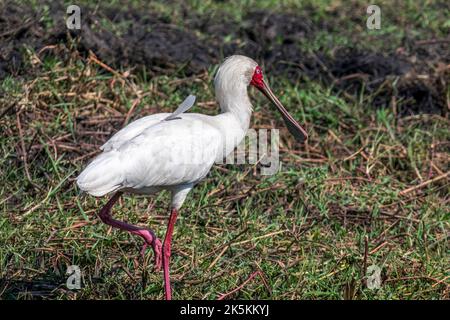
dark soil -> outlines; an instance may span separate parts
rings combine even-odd
[[[9,75],[15,76],[22,73],[26,72],[24,62],[24,49],[29,46],[34,49],[41,47],[46,42],[42,40],[45,36],[42,24],[38,23],[39,18],[39,14],[27,8],[12,4],[7,4],[0,8],[0,80]]]
[[[294,82],[302,81],[306,78],[332,85],[336,91],[344,91],[347,98],[359,94],[363,88],[376,107],[389,106],[394,103],[399,106],[398,114],[432,113],[445,114],[449,111],[445,99],[449,75],[448,69],[438,67],[449,64],[448,43],[428,46],[418,45],[405,38],[405,47],[386,54],[364,51],[353,48],[335,48],[326,52],[308,52],[300,45],[305,39],[314,37],[317,30],[333,30],[331,23],[313,23],[308,17],[291,14],[256,11],[247,14],[242,23],[237,23],[225,15],[216,13],[208,17],[192,16],[186,11],[185,28],[172,24],[170,20],[157,14],[132,10],[99,10],[94,13],[87,8],[82,8],[83,16],[82,30],[68,32],[61,14],[65,9],[59,5],[51,3],[48,10],[54,26],[48,32],[40,13],[34,12],[27,7],[9,3],[0,9],[0,79],[10,75],[16,76],[20,75],[27,76],[31,70],[26,66],[25,47],[38,51],[45,46],[60,43],[70,47],[75,43],[78,51],[85,56],[91,51],[102,61],[116,68],[122,67],[145,68],[149,74],[173,73],[180,70],[187,75],[197,74],[217,63],[225,56],[236,53],[241,53],[253,57],[262,63],[269,72],[276,74],[284,74]],[[125,32],[119,36],[100,26],[99,21],[106,19],[116,24],[123,22],[130,23]]]

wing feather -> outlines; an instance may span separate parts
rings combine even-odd
[[[132,139],[140,134],[145,130],[150,127],[166,121],[177,119],[178,116],[182,114],[188,110],[194,105],[196,97],[193,95],[189,95],[179,106],[176,111],[171,114],[163,113],[147,116],[137,120],[131,123],[117,132],[104,144],[99,148],[104,151],[108,151],[119,148],[122,144]]]
[[[196,98],[194,95],[189,95],[180,105],[175,112],[174,111],[171,115],[164,119],[166,121],[175,119],[177,116],[185,112],[191,108],[194,105]]]
[[[121,161],[126,166],[124,187],[131,188],[141,188],[151,186],[168,186],[195,182],[206,176],[214,162],[221,146],[221,135],[218,129],[194,117],[184,117],[182,121],[169,121],[147,129],[139,135],[120,147]]]

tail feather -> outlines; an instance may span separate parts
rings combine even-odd
[[[80,189],[94,196],[102,196],[121,187],[124,177],[122,168],[118,153],[114,150],[109,152],[105,152],[97,156],[82,172],[77,178],[77,184]]]

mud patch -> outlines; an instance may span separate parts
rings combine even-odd
[[[447,103],[445,99],[449,76],[449,70],[445,66],[450,63],[450,57],[447,43],[429,45],[417,43],[410,39],[405,39],[405,47],[386,54],[353,48],[334,48],[330,50],[308,51],[304,44],[306,39],[314,39],[320,31],[336,32],[338,27],[327,21],[316,23],[311,20],[308,14],[300,15],[288,13],[274,13],[260,10],[248,13],[240,24],[231,22],[225,17],[196,18],[191,27],[208,35],[213,47],[227,55],[239,53],[253,57],[264,64],[265,69],[272,74],[285,76],[295,83],[307,80],[320,81],[326,87],[332,86],[335,93],[345,92],[344,98],[355,101],[361,93],[368,97],[368,104],[378,107],[393,107],[400,116],[421,113],[435,113],[444,115],[448,112]]]
[[[131,12],[124,14],[120,13],[109,13],[110,19],[116,23],[132,22],[126,32],[118,36],[103,28],[96,30],[91,26],[98,25],[98,16],[89,16],[89,23],[82,28],[80,38],[80,51],[85,52],[92,50],[102,60],[116,67],[123,65],[130,67],[136,66],[146,68],[151,72],[158,73],[171,72],[183,66],[187,75],[198,73],[208,68],[213,63],[213,49],[200,41],[194,34],[187,32],[156,15],[144,16]]]
[[[9,75],[16,76],[24,72],[25,64],[24,52],[28,46],[34,49],[41,47],[43,43],[42,39],[45,34],[42,24],[39,23],[40,14],[32,11],[31,9],[13,4],[10,4],[0,7],[0,80]]]
[[[353,49],[343,49],[337,51],[335,55],[326,60],[324,64],[329,71],[327,82],[334,86],[335,91],[344,91],[354,96],[363,93],[370,98],[371,104],[376,107],[394,107],[399,115],[408,115],[420,113],[445,113],[446,107],[445,95],[448,72],[443,69],[423,68],[422,62],[418,65],[412,61],[417,60],[405,55],[393,53],[386,55],[380,53],[364,52]]]
[[[62,14],[65,10],[60,4],[49,3],[45,20],[42,13],[36,13],[26,7],[15,4],[4,5],[0,12],[0,30],[5,30],[0,36],[0,80],[9,74],[14,76],[31,73],[26,67],[25,53],[27,46],[36,52],[46,45],[60,43],[67,47],[75,46],[79,53],[86,57],[91,50],[104,62],[116,68],[124,67],[142,69],[151,74],[173,73],[180,70],[187,75],[199,74],[228,55],[239,53],[253,57],[262,63],[267,71],[278,76],[283,75],[295,83],[307,80],[322,82],[326,86],[332,86],[336,93],[344,93],[344,98],[354,100],[362,93],[369,97],[368,103],[376,107],[396,106],[399,115],[422,113],[433,113],[444,114],[448,112],[446,97],[448,87],[449,69],[444,67],[449,64],[448,44],[415,45],[413,41],[405,39],[405,48],[386,54],[349,48],[327,48],[327,50],[307,51],[304,39],[313,39],[319,31],[328,30],[335,33],[336,27],[329,21],[313,22],[306,13],[299,15],[291,13],[274,13],[260,10],[247,13],[239,23],[223,14],[196,16],[185,9],[184,26],[174,25],[169,18],[148,11],[108,9],[97,11],[82,8],[84,22],[79,32],[67,31]],[[113,25],[124,25],[120,32],[112,32],[105,21]],[[46,19],[52,21],[53,28],[45,27]]]
[[[64,8],[54,3],[50,4],[48,14],[54,26],[50,28],[45,28],[43,14],[33,12],[25,7],[9,3],[0,9],[0,30],[7,30],[0,35],[0,79],[5,77],[9,74],[15,76],[27,73],[24,63],[24,51],[26,47],[38,52],[46,45],[52,45],[56,43],[62,43],[69,47],[71,43],[75,41],[78,51],[86,57],[91,50],[104,62],[115,67],[144,67],[150,72],[158,73],[171,72],[183,67],[187,75],[201,72],[215,62],[212,49],[202,42],[194,35],[168,22],[163,18],[153,14],[144,14],[133,11],[126,12],[111,10],[95,14],[86,8],[81,10],[86,13],[83,18],[82,30],[67,30],[61,12],[65,12]],[[99,21],[106,19],[114,24],[131,23],[124,34],[117,35],[103,27]]]
[[[226,56],[234,54],[243,54],[254,58],[264,65],[265,70],[276,75],[285,75],[293,81],[297,81],[305,75],[314,78],[319,74],[320,66],[318,62],[313,60],[310,54],[301,48],[303,42],[314,37],[317,31],[331,29],[324,21],[319,25],[312,22],[308,17],[289,13],[276,13],[259,10],[249,12],[240,23],[231,20],[224,17],[210,17],[205,21],[200,18],[193,20],[193,28],[199,28],[203,34],[208,35],[208,40],[216,50]]]

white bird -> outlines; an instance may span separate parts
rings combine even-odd
[[[102,153],[95,158],[77,178],[77,184],[81,190],[98,197],[115,192],[111,199],[99,212],[99,216],[104,223],[140,236],[145,240],[142,255],[148,245],[152,246],[155,256],[156,271],[163,265],[165,294],[166,299],[171,299],[171,291],[169,273],[169,263],[171,252],[171,241],[173,229],[178,213],[190,190],[207,175],[216,160],[221,160],[234,150],[244,137],[249,129],[252,107],[247,91],[248,86],[252,85],[262,92],[280,111],[288,129],[298,141],[307,140],[307,133],[290,115],[275,96],[264,80],[262,70],[253,59],[239,55],[235,55],[226,59],[219,68],[214,80],[216,99],[222,112],[215,116],[193,113],[184,113],[194,104],[195,96],[189,96],[173,114],[161,113],[144,117],[131,123],[119,131],[101,147]],[[150,195],[168,189],[171,193],[171,212],[163,245],[151,229],[132,225],[113,219],[110,213],[112,207],[123,192]]]

